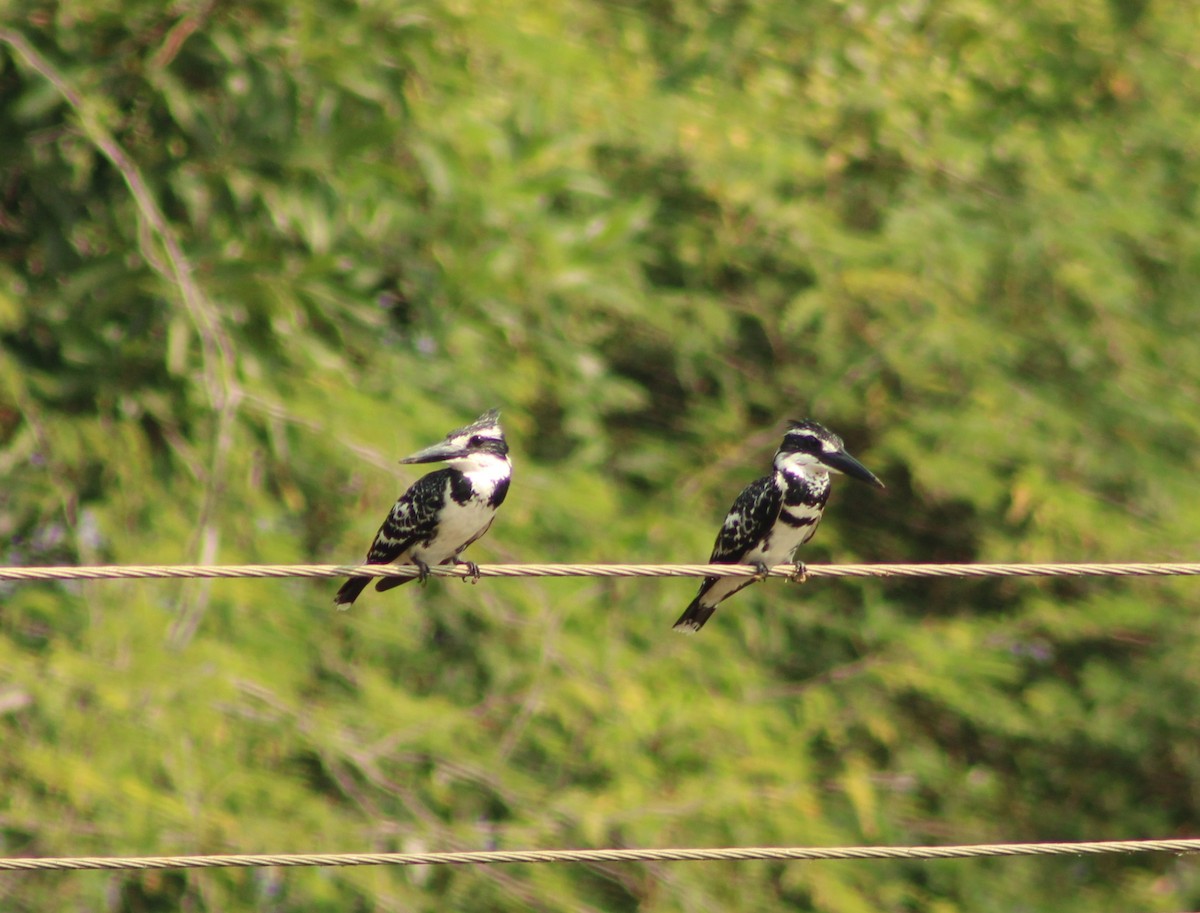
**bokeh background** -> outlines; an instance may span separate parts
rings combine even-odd
[[[511,494],[475,561],[702,562],[732,497],[767,467],[787,418],[820,419],[889,485],[884,493],[840,479],[807,561],[1194,561],[1200,536],[1200,222],[1200,5],[1168,0],[628,0],[289,0],[0,2],[0,559],[4,564],[358,562],[394,497],[420,473],[394,461],[493,406],[501,407],[517,467]],[[1200,593],[1192,580],[770,581],[738,595],[694,638],[670,631],[694,580],[528,580],[368,592],[348,614],[331,610],[336,581],[103,582],[0,587],[0,855],[68,855],[1051,841],[1193,836],[1200,830]],[[1200,906],[1200,867],[1188,858],[629,865],[0,876],[4,910],[205,911],[1177,911]]]

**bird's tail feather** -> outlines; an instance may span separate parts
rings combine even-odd
[[[413,577],[383,577],[378,580],[375,587],[377,591],[382,592],[408,583],[419,578]]]
[[[716,605],[705,605],[701,603],[701,597],[697,596],[682,614],[675,624],[673,629],[685,633],[698,632],[715,611]]]
[[[334,600],[335,606],[340,609],[345,609],[350,607],[362,592],[375,578],[363,577],[355,577],[347,580],[338,591]],[[375,587],[377,591],[385,591],[410,582],[417,578],[409,577],[383,577],[377,579]]]
[[[364,577],[351,577],[339,588],[334,600],[335,607],[343,610],[349,608],[370,582],[372,578]]]

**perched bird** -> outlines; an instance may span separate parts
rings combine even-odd
[[[755,577],[705,577],[697,595],[673,627],[687,633],[699,631],[721,602],[753,582],[763,579],[773,565],[792,562],[795,551],[812,537],[821,518],[830,490],[830,472],[840,472],[883,489],[883,483],[845,450],[842,439],[813,420],[792,421],[773,460],[773,473],[748,485],[734,502],[718,535],[709,564],[750,564],[759,571]]]
[[[418,579],[425,581],[432,565],[456,563],[465,565],[477,581],[480,569],[472,562],[459,560],[460,553],[487,532],[508,491],[513,468],[497,410],[493,408],[470,425],[451,431],[443,442],[424,449],[400,461],[405,464],[446,462],[449,466],[421,477],[398,499],[376,535],[366,559],[367,564],[413,564],[419,569]],[[342,610],[349,607],[373,578],[352,577],[343,584],[335,596],[335,605]],[[377,581],[376,589],[381,592],[408,582],[413,578],[385,577]]]

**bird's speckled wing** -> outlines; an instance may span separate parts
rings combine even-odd
[[[438,513],[444,505],[447,487],[454,470],[444,469],[425,475],[412,485],[397,501],[379,530],[367,555],[366,564],[387,564],[394,561],[419,542],[433,537],[436,531]]]
[[[719,533],[710,558],[710,563],[741,563],[744,556],[771,531],[779,515],[782,505],[782,494],[770,475],[754,481],[742,491],[731,508]]]
[[[758,479],[745,488],[734,502],[718,535],[709,563],[718,564],[739,564],[771,531],[782,509],[783,495],[772,476]],[[707,577],[702,581],[698,593],[674,625],[677,630],[698,631],[712,615],[718,604],[754,581],[750,578],[731,578]]]

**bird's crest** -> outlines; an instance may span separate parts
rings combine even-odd
[[[801,450],[812,452],[818,449],[826,453],[844,450],[844,442],[840,437],[816,421],[809,419],[789,420],[781,450]]]
[[[469,438],[474,435],[481,434],[488,437],[503,438],[503,432],[499,422],[500,409],[493,408],[481,415],[475,422],[449,432],[445,437],[448,441],[460,438]]]

